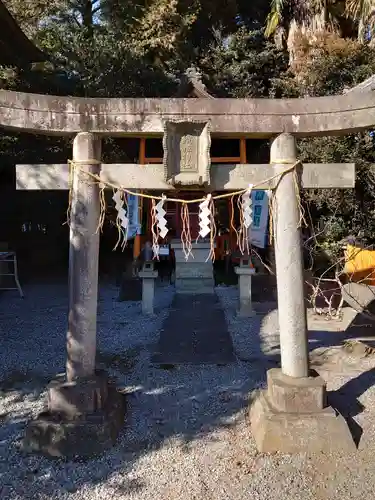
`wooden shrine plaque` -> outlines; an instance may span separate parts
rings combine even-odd
[[[163,140],[164,156],[163,161],[164,165],[165,181],[174,186],[206,186],[210,184],[210,143],[211,145],[209,126],[209,122],[183,121],[178,122],[166,121],[164,129],[164,136]]]

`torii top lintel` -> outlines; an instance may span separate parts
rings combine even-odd
[[[283,132],[293,133],[298,136],[345,134],[370,128],[375,125],[375,92],[366,92],[324,97],[292,99],[253,99],[155,98],[81,98],[31,94],[0,90],[0,127],[49,135],[70,135],[83,131],[98,133],[104,136],[162,134],[165,121],[211,121],[210,129],[213,134],[234,135],[244,135],[256,137],[271,137]]]

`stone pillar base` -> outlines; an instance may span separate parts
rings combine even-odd
[[[75,456],[88,457],[98,455],[114,444],[124,423],[125,413],[125,398],[108,379],[104,373],[97,373],[93,378],[73,382],[55,381],[50,384],[48,391],[48,408],[35,419],[29,423],[23,443],[23,449],[28,452],[40,452],[51,457],[62,457],[71,458]]]
[[[257,397],[250,410],[250,419],[252,431],[259,452],[271,453],[278,452],[288,453],[311,452],[354,451],[356,447],[345,419],[332,408],[326,406],[326,390],[324,381],[318,376],[296,379],[283,375],[280,369],[272,369],[267,372],[268,386],[267,391],[262,391]]]

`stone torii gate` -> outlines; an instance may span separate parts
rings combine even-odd
[[[89,172],[100,175],[102,179],[132,189],[174,190],[177,186],[193,185],[211,190],[240,190],[283,171],[297,161],[296,139],[302,136],[344,134],[369,128],[375,124],[375,96],[369,93],[317,98],[280,100],[260,99],[98,99],[59,97],[0,91],[0,127],[42,134],[75,136],[73,143],[73,160]],[[312,376],[309,369],[306,313],[303,290],[303,270],[299,221],[300,214],[295,189],[295,173],[291,170],[272,183],[258,188],[275,188],[275,248],[281,352],[281,369],[268,371],[268,389],[257,398],[250,411],[251,426],[259,450],[292,452],[301,450],[348,449],[354,445],[344,419],[326,404],[326,385],[320,377]],[[97,433],[103,437],[96,442],[106,444],[109,433],[102,430],[112,427],[114,410],[119,407],[105,379],[95,372],[96,326],[99,238],[96,232],[99,216],[99,185],[87,182],[86,175],[78,169],[74,173],[70,242],[70,303],[67,348],[67,382],[53,384],[49,391],[49,412],[30,424],[28,434],[29,446],[51,453],[67,453],[78,433]],[[165,136],[165,165],[100,165],[100,141],[105,136],[143,135],[166,132],[169,126],[170,134]],[[225,165],[210,171],[208,148],[210,134],[272,138],[270,165]],[[353,188],[355,183],[354,165],[350,164],[303,165],[299,172],[301,188]],[[68,165],[24,165],[17,167],[17,189],[68,189]],[[189,160],[169,161],[168,152],[187,148]],[[100,413],[102,420],[89,420]],[[55,414],[61,417],[57,424]]]

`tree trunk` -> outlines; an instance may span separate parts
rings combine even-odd
[[[85,0],[82,5],[82,8],[81,13],[83,25],[86,29],[89,37],[92,37],[93,33],[93,7],[92,0]]]

